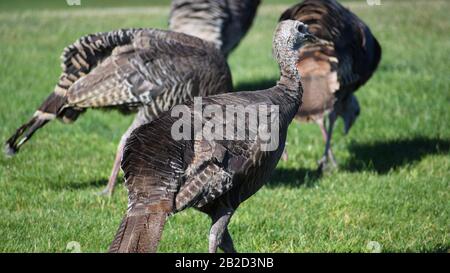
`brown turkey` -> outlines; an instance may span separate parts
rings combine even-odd
[[[20,147],[40,128],[50,121],[56,118],[65,122],[74,122],[86,109],[93,108],[107,109],[114,108],[127,112],[138,109],[137,115],[119,143],[113,170],[104,193],[111,194],[113,190],[119,168],[124,142],[133,129],[142,124],[150,122],[173,106],[197,96],[204,96],[226,92],[232,89],[230,70],[221,52],[213,44],[195,37],[180,33],[153,29],[123,29],[115,31],[86,35],[65,49],[62,55],[62,74],[54,90],[38,109],[30,120],[19,128],[6,142],[6,153],[12,155],[18,152]]]
[[[134,130],[126,142],[122,163],[129,200],[127,212],[110,247],[110,252],[156,252],[166,218],[171,214],[193,207],[209,215],[212,221],[209,239],[209,252],[216,252],[218,247],[227,252],[236,252],[227,227],[231,217],[240,204],[261,188],[277,165],[283,151],[288,127],[297,112],[302,100],[302,91],[299,72],[296,67],[298,63],[298,50],[310,43],[315,41],[315,37],[307,32],[305,25],[298,21],[288,20],[279,23],[273,37],[273,52],[281,71],[281,78],[274,87],[265,90],[222,94],[203,98],[201,106],[196,106],[195,101],[184,104],[187,114],[181,118],[186,121],[194,121],[194,129],[189,138],[177,140],[173,135],[173,127],[180,122],[178,114],[167,112],[153,122],[141,126]],[[212,119],[211,115],[206,117],[205,113],[209,107],[219,109],[218,113],[226,113],[222,124],[228,128],[230,123],[235,136],[240,130],[245,131],[242,139],[197,137]],[[234,119],[234,112],[228,112],[229,107],[235,108],[253,106],[257,109],[271,108],[271,110],[259,110],[258,118],[246,117],[246,112],[235,120],[228,122],[229,113]],[[271,138],[263,138],[259,133],[265,122],[270,120]],[[195,129],[195,119],[200,117],[200,128]],[[274,145],[269,148],[263,146],[273,140]],[[234,121],[241,121],[243,126],[235,125]],[[221,131],[214,127],[214,132]]]
[[[245,35],[251,26],[257,10],[260,0],[173,0],[171,10],[169,22],[170,30],[186,33],[214,43],[226,56],[234,49]]]
[[[360,107],[357,99],[353,93],[361,86],[367,82],[376,69],[381,57],[381,47],[366,24],[350,11],[334,0],[306,0],[286,10],[281,16],[279,20],[298,20],[308,25],[308,30],[321,40],[317,42],[304,47],[299,50],[300,60],[297,66],[302,77],[302,82],[304,91],[303,102],[296,117],[299,121],[315,121],[320,127],[325,143],[325,149],[323,157],[319,160],[319,169],[324,171],[328,167],[337,167],[335,159],[330,145],[335,121],[340,116],[344,121],[344,128],[346,135],[360,113]],[[328,114],[328,126],[326,126],[325,118]]]

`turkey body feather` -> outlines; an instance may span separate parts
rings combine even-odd
[[[127,213],[125,214],[110,248],[110,252],[156,252],[166,218],[170,215],[191,206],[211,216],[212,223],[209,240],[209,252],[216,252],[218,247],[227,252],[236,252],[227,226],[231,217],[239,205],[259,190],[269,178],[283,153],[288,127],[297,112],[302,100],[302,89],[297,68],[298,55],[295,50],[318,38],[306,32],[306,26],[298,21],[289,20],[279,23],[274,39],[274,55],[281,67],[281,78],[275,87],[264,90],[213,95],[202,99],[201,105],[196,105],[196,100],[184,103],[185,110],[182,119],[190,122],[200,119],[202,126],[191,128],[186,137],[180,139],[173,137],[173,130],[180,117],[173,117],[172,113],[166,112],[153,122],[140,126],[133,131],[126,142],[121,166],[124,171],[129,200]],[[210,121],[217,117],[218,113],[222,114],[217,125],[231,125],[233,135],[237,135],[243,127],[243,138],[229,139],[220,134],[217,138],[203,135]],[[243,115],[240,126],[229,121],[227,115],[235,116],[235,112],[228,112],[228,107],[249,109],[250,105],[257,109],[257,117]],[[270,138],[278,139],[272,150],[263,144],[268,140],[260,135],[261,129],[266,127],[269,122],[272,130]],[[215,107],[214,115],[205,115],[207,107]]]

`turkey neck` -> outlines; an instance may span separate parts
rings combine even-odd
[[[289,118],[289,123],[296,113],[302,102],[303,90],[300,79],[300,75],[296,73],[293,75],[286,75],[286,73],[283,73],[280,78],[275,88],[281,90],[275,93],[278,97],[280,108],[280,112],[285,112],[291,114],[292,117]]]

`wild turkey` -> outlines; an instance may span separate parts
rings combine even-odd
[[[169,24],[171,30],[186,33],[214,43],[222,51],[224,55],[228,55],[238,44],[250,28],[261,0],[173,0],[171,10]]]
[[[184,104],[188,114],[183,115],[182,119],[186,121],[194,120],[203,114],[202,125],[190,134],[190,138],[177,140],[172,133],[174,127],[181,119],[169,111],[153,122],[141,126],[134,130],[126,142],[122,163],[129,197],[128,210],[121,223],[110,248],[110,252],[155,252],[161,236],[166,217],[189,207],[193,207],[209,215],[212,220],[209,242],[209,252],[215,252],[219,246],[225,252],[235,252],[231,237],[227,227],[231,217],[239,205],[261,188],[277,164],[283,151],[288,127],[298,110],[302,97],[300,77],[296,68],[298,60],[298,49],[316,38],[306,32],[306,26],[299,21],[287,20],[278,24],[273,41],[273,51],[281,70],[281,77],[276,86],[262,91],[241,92],[221,94],[203,98],[201,106],[195,106],[195,101]],[[217,138],[197,137],[213,117],[205,115],[207,107],[214,107],[220,110],[213,113],[226,113],[220,125],[231,124],[235,137],[241,127],[245,127],[245,138],[234,140]],[[259,111],[259,118],[245,118],[246,113],[240,112],[244,126],[235,126],[233,120],[229,124],[228,113],[234,118],[234,112],[227,112],[230,107],[242,107],[253,106],[258,109],[263,106],[271,109],[264,112]],[[279,130],[273,129],[279,141],[271,148],[263,149],[263,145],[268,142],[258,134],[255,138],[249,137],[262,129],[264,120],[273,122],[274,128],[279,125]],[[283,106],[276,110],[272,111],[272,106]],[[256,122],[256,126],[249,126],[251,122]]]
[[[290,8],[283,13],[280,20],[298,20],[308,25],[309,31],[320,39],[317,43],[306,46],[299,51],[300,59],[298,66],[302,79],[304,93],[303,102],[295,119],[303,121],[314,121],[320,126],[325,143],[325,152],[319,163],[319,169],[324,170],[330,161],[335,168],[337,165],[330,146],[334,124],[338,116],[342,116],[346,135],[360,113],[359,103],[353,93],[361,86],[367,82],[376,69],[381,57],[381,47],[367,26],[354,14],[334,0],[306,0]],[[328,114],[328,128],[326,128],[325,118]]]
[[[40,128],[53,119],[57,118],[65,122],[75,121],[80,114],[89,108],[116,108],[125,112],[139,109],[134,121],[120,141],[113,169],[105,193],[111,194],[113,189],[120,163],[124,142],[132,130],[142,124],[151,121],[175,105],[197,96],[203,96],[231,91],[231,75],[227,64],[220,51],[215,48],[213,44],[195,37],[175,32],[152,29],[123,29],[115,31],[84,36],[65,49],[62,55],[62,74],[54,90],[38,109],[30,120],[19,128],[6,142],[6,153],[10,155],[17,153],[22,145]]]

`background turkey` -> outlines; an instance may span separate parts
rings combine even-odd
[[[171,30],[186,33],[214,43],[227,56],[238,44],[245,35],[251,26],[257,10],[260,0],[173,0],[171,10],[169,24]]]
[[[62,58],[62,73],[53,93],[44,101],[30,120],[19,128],[6,142],[6,153],[12,155],[18,152],[20,147],[40,128],[53,119],[57,118],[65,122],[74,122],[87,108],[99,108],[103,109],[116,108],[129,111],[137,107],[139,110],[134,121],[122,137],[118,147],[112,173],[104,193],[112,194],[119,168],[124,142],[132,130],[142,124],[151,121],[173,106],[196,96],[205,96],[229,91],[232,87],[229,69],[223,56],[212,44],[195,37],[175,32],[150,29],[125,29],[104,33],[99,33],[83,37],[65,49]]]
[[[303,101],[296,118],[302,121],[315,121],[320,127],[325,143],[325,149],[323,157],[319,160],[319,169],[324,170],[330,162],[335,168],[337,165],[331,147],[331,140],[335,121],[339,116],[344,119],[345,133],[348,132],[360,113],[360,107],[357,99],[353,93],[362,85],[367,82],[376,69],[381,57],[381,47],[367,26],[354,14],[334,0],[307,0],[286,10],[280,17],[280,21],[290,19],[299,20],[308,25],[309,31],[321,39],[317,43],[309,45],[299,50],[300,60],[297,66],[302,76],[302,81],[304,92]],[[325,116],[328,116],[328,129],[325,123]]]

